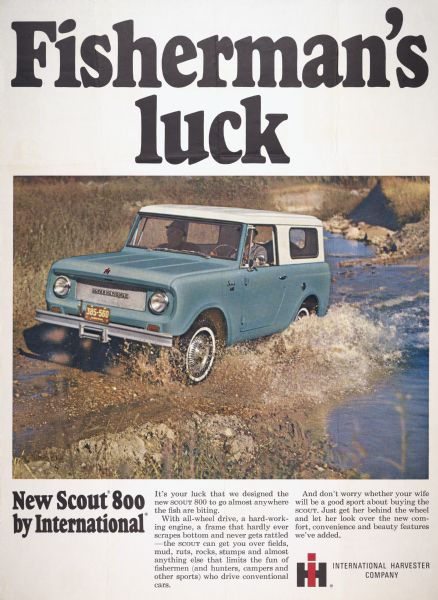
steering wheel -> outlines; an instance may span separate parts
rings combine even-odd
[[[235,258],[237,254],[237,249],[229,244],[219,244],[212,249],[210,253],[211,256],[215,256],[225,258]]]

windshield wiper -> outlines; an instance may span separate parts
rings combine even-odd
[[[156,251],[173,252],[177,253],[190,254],[201,256],[205,258],[210,259],[211,257],[207,254],[200,251],[191,250],[179,249],[175,249],[167,247],[159,247],[152,250]]]
[[[205,258],[210,259],[210,255],[207,254],[201,251],[191,250],[177,250],[177,252],[179,252],[187,254],[192,254],[200,256]]]

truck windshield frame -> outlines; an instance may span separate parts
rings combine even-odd
[[[237,261],[239,257],[239,253],[244,226],[240,222],[193,218],[176,215],[161,215],[145,213],[139,213],[135,220],[125,247],[149,250],[198,255],[206,257]]]

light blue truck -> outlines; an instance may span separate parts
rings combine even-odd
[[[145,206],[137,214],[124,247],[119,252],[72,257],[54,262],[49,273],[46,291],[47,309],[36,311],[36,319],[41,322],[77,329],[80,337],[107,343],[114,337],[161,346],[178,348],[184,373],[189,382],[197,383],[205,379],[211,370],[220,347],[272,334],[284,330],[295,320],[313,313],[323,316],[328,308],[330,285],[330,271],[324,256],[323,231],[322,223],[316,217],[269,211],[169,204]]]

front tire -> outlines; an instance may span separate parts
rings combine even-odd
[[[190,383],[195,384],[202,382],[208,376],[212,369],[216,357],[218,346],[217,335],[213,323],[207,319],[201,319],[196,322],[188,332],[181,337],[180,342],[180,350],[184,371]]]

